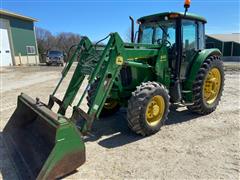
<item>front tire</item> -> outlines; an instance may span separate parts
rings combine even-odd
[[[120,108],[121,107],[117,101],[110,98],[107,98],[107,99],[104,105],[100,114],[100,117],[105,117],[110,116],[116,113]],[[90,87],[90,89],[88,91],[87,101],[88,101],[87,105],[90,107],[92,103],[95,91],[96,91],[99,81],[100,80],[96,80]]]
[[[143,83],[139,86],[137,88],[132,94],[132,96],[128,102],[127,116],[128,124],[131,130],[138,134],[145,136],[153,134],[159,131],[161,127],[164,123],[167,118],[169,111],[169,97],[167,89],[162,85],[159,84],[155,82],[145,82],[147,83]]]
[[[224,84],[224,75],[223,64],[219,57],[217,56],[210,56],[210,57],[206,59],[199,70],[196,78],[193,84],[193,105],[189,106],[187,106],[188,109],[193,112],[201,115],[205,115],[215,111],[215,110],[219,103],[222,95]]]

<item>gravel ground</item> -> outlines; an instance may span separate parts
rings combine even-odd
[[[240,71],[226,71],[225,90],[220,104],[216,111],[209,115],[205,116],[199,116],[191,114],[186,108],[171,109],[166,125],[162,128],[160,132],[152,136],[143,138],[134,134],[127,128],[126,117],[126,110],[122,109],[114,116],[96,121],[93,128],[93,137],[86,139],[87,161],[77,172],[65,178],[68,179],[240,179],[240,129],[239,125],[240,113],[240,99],[239,95],[240,85]],[[6,149],[4,146],[1,132],[14,110],[16,106],[17,95],[23,92],[33,97],[40,97],[41,100],[46,102],[49,94],[51,93],[57,82],[61,68],[57,67],[17,67],[15,68],[1,69],[0,73],[1,79],[0,94],[1,92],[0,125],[0,179],[8,180],[17,179],[14,169],[7,155]],[[66,81],[61,88],[57,96],[62,97],[64,91],[67,84]]]

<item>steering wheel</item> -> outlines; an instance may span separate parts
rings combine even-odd
[[[163,44],[163,41],[164,43],[167,47],[171,47],[172,46],[170,40],[169,42],[166,38],[165,40],[161,39],[157,39],[156,43],[157,41],[157,44],[161,45],[159,44]]]

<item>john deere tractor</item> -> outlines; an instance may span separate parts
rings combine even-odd
[[[139,28],[136,34],[132,25],[132,43],[124,43],[118,33],[112,33],[103,40],[109,39],[106,45],[93,44],[86,36],[76,45],[71,48],[75,51],[62,72],[62,76],[56,88],[50,96],[48,104],[41,102],[39,98],[33,99],[25,94],[19,95],[17,108],[4,129],[3,134],[5,142],[14,161],[19,173],[23,179],[54,179],[69,173],[74,170],[85,162],[85,147],[82,137],[89,134],[94,121],[100,117],[114,114],[121,107],[127,108],[127,120],[130,129],[136,133],[145,136],[152,135],[160,130],[168,116],[170,104],[185,105],[191,112],[205,115],[214,111],[219,103],[223,90],[224,78],[223,65],[220,59],[222,53],[217,49],[205,49],[205,39],[204,28],[206,21],[203,17],[188,13],[168,12],[143,17],[137,20]],[[55,95],[60,85],[66,76],[74,61],[78,62],[63,99],[58,99]],[[78,103],[72,104],[80,88],[84,88]],[[71,119],[65,116],[66,111],[71,104],[73,108]],[[81,105],[86,97],[88,102],[88,109],[82,109]],[[53,112],[52,108],[56,103],[59,107],[58,112]],[[86,88],[83,83],[87,81]],[[184,6],[188,8],[188,2]]]

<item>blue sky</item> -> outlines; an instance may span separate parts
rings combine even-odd
[[[71,32],[78,33],[82,35],[86,35],[93,40],[101,39],[111,32],[119,32],[124,39],[130,26],[128,16],[131,15],[136,19],[142,16],[167,11],[184,11],[183,6],[184,0],[106,0],[31,0],[1,0],[0,8],[8,10],[38,19],[36,26],[41,27],[50,31],[54,34],[61,32]],[[204,16],[208,21],[206,28],[206,32],[210,34],[215,33],[227,33],[240,32],[240,5],[239,0],[192,0],[191,8],[188,11],[194,13]]]

